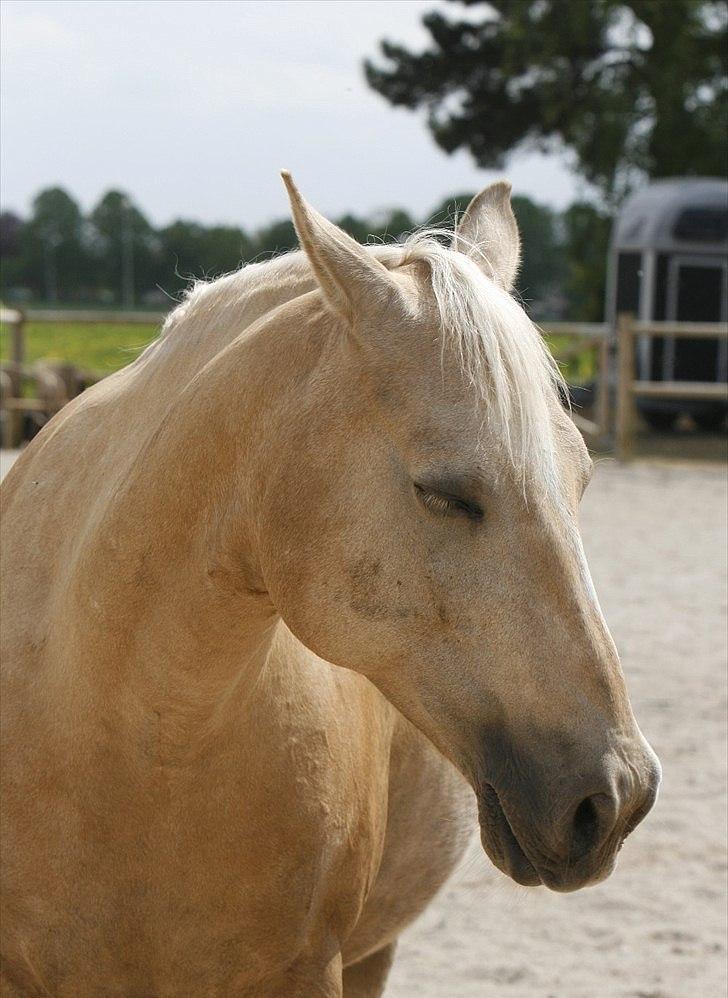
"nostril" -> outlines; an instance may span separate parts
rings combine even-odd
[[[573,817],[571,852],[572,859],[577,859],[583,857],[596,846],[600,837],[600,811],[597,801],[597,795],[585,798],[577,807]]]

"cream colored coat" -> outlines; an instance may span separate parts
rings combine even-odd
[[[461,354],[442,339],[442,302],[429,284],[435,265],[393,247],[368,254],[309,208],[288,180],[297,227],[307,254],[246,270],[193,293],[142,358],[70,403],[28,447],[3,485],[2,995],[141,998],[381,995],[397,934],[420,912],[456,864],[479,810],[483,844],[497,865],[520,881],[569,890],[607,874],[620,843],[654,799],[658,769],[631,716],[616,656],[588,579],[573,520],[588,461],[580,440],[520,346],[507,365],[514,397],[542,394],[534,413],[547,412],[558,499],[502,445],[503,424],[484,421],[488,393],[474,394]],[[517,235],[503,184],[476,198],[461,226],[453,259],[477,258],[498,311],[518,262]],[[527,412],[519,437],[523,461],[530,454]],[[483,344],[493,378],[498,362]]]

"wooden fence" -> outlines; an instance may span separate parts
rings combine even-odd
[[[0,365],[0,409],[3,413],[2,446],[9,449],[22,443],[24,415],[37,412],[48,418],[86,387],[100,378],[97,372],[81,370],[71,364],[48,364],[39,362],[31,366],[26,364],[25,329],[26,322],[66,322],[89,324],[157,325],[164,318],[165,312],[116,312],[98,311],[30,310],[26,312],[20,310],[1,308],[0,323],[8,326],[10,331],[10,360]],[[24,389],[30,382],[35,393],[29,397]]]
[[[728,391],[723,383],[642,381],[635,378],[635,338],[639,336],[698,338],[728,338],[728,323],[697,324],[693,323],[637,322],[632,315],[621,315],[617,323],[616,366],[610,359],[616,340],[609,325],[590,323],[548,323],[541,327],[547,337],[569,338],[573,342],[557,351],[557,361],[565,363],[589,350],[594,351],[595,395],[590,420],[577,409],[572,410],[573,421],[591,442],[604,443],[612,434],[611,395],[616,394],[614,437],[617,456],[626,461],[632,452],[637,398],[727,400]],[[92,372],[80,372],[68,365],[35,365],[29,368],[25,362],[25,323],[29,321],[122,324],[159,324],[166,314],[159,312],[132,312],[29,310],[0,309],[0,321],[10,327],[10,362],[3,364],[0,373],[0,406],[5,414],[3,422],[3,447],[16,446],[20,441],[23,414],[35,411],[50,416],[76,394],[81,387],[98,377]],[[24,397],[23,384],[32,381],[36,387],[35,398]]]
[[[610,434],[611,409],[610,402],[610,352],[612,341],[611,329],[606,323],[547,323],[540,327],[545,336],[569,337],[573,342],[566,348],[558,349],[555,353],[557,361],[563,365],[588,350],[594,352],[594,372],[595,396],[592,408],[592,419],[588,419],[576,408],[572,407],[571,415],[575,424],[591,443],[602,443]]]
[[[618,317],[617,330],[617,348],[615,448],[618,459],[629,460],[633,447],[636,406],[636,398],[652,398],[676,400],[728,401],[728,387],[723,382],[663,381],[638,380],[635,375],[636,338],[644,336],[652,338],[663,337],[698,339],[713,339],[728,338],[728,323],[649,322],[637,321],[629,314],[623,314]]]

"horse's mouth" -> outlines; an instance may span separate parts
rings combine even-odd
[[[478,796],[479,817],[481,830],[481,841],[486,852],[495,865],[517,883],[524,886],[540,886],[543,882],[535,867],[522,848],[508,820],[497,793],[492,785],[486,783]]]

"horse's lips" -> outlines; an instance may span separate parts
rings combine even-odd
[[[478,795],[479,811],[481,830],[481,841],[486,852],[497,867],[522,886],[540,886],[543,882],[534,865],[525,853],[511,827],[496,791],[490,784],[486,784],[482,793]]]

